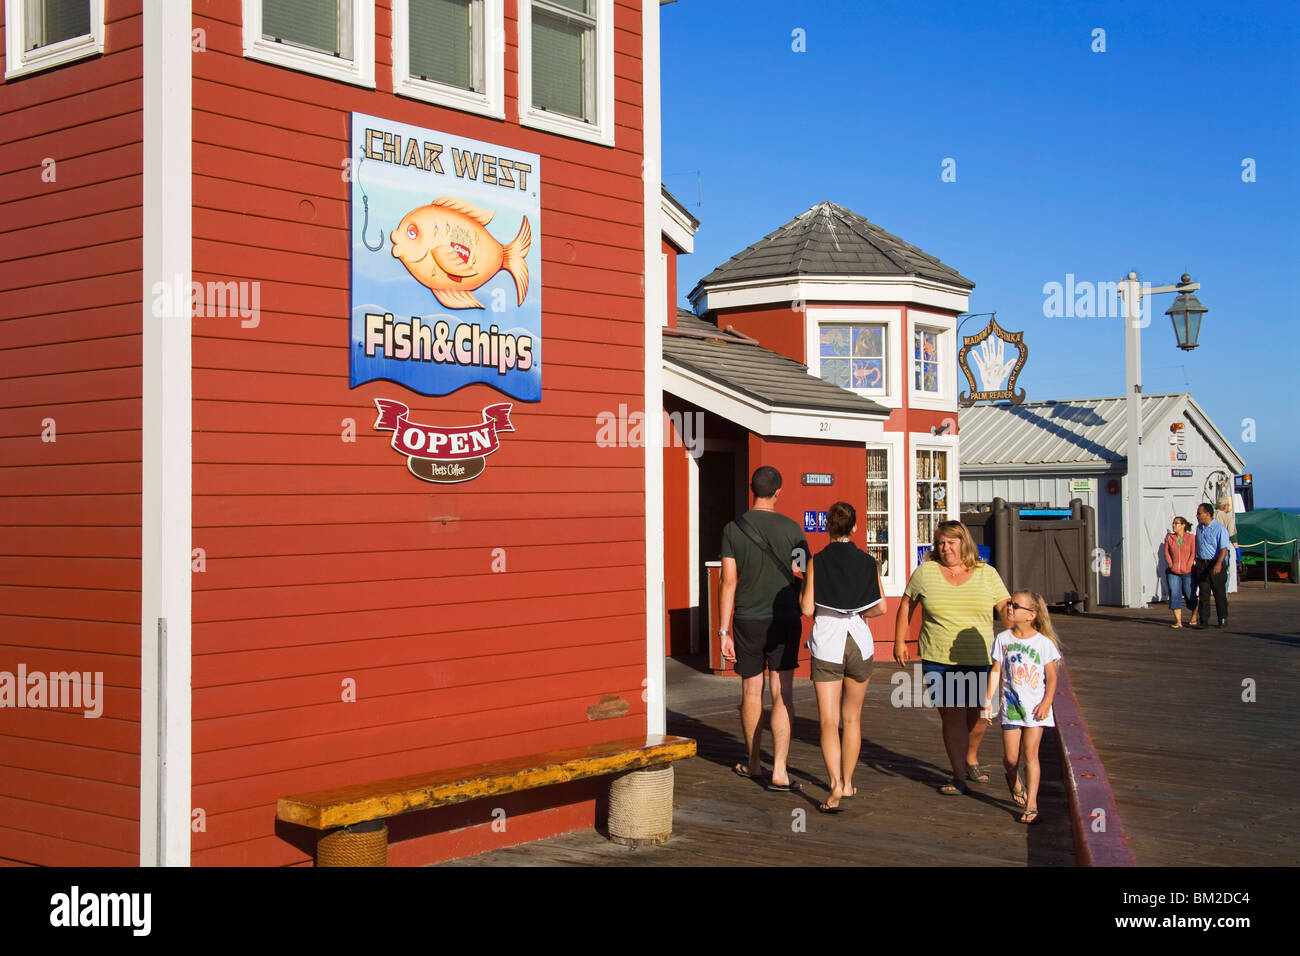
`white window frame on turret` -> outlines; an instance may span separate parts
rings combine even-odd
[[[898,384],[900,351],[902,344],[903,309],[899,308],[807,308],[805,315],[805,353],[809,374],[821,378],[820,333],[821,325],[879,325],[885,328],[884,384],[882,388],[854,388],[846,389],[889,408],[900,408],[903,403],[903,392]]]
[[[907,487],[908,500],[906,514],[908,538],[912,540],[908,552],[908,575],[917,568],[917,548],[933,542],[915,540],[917,528],[916,490],[917,476],[916,462],[918,453],[924,451],[944,451],[948,453],[948,497],[947,520],[960,520],[960,499],[959,435],[937,435],[930,433],[911,433],[907,457]]]
[[[903,560],[902,552],[906,547],[910,533],[911,509],[909,502],[914,500],[914,492],[903,480],[906,473],[904,458],[906,452],[903,432],[884,432],[864,443],[864,453],[867,448],[884,448],[888,454],[889,507],[888,512],[890,538],[890,573],[882,576],[885,597],[897,597],[901,595],[909,578],[912,567]],[[864,540],[856,540],[858,547],[870,547]],[[865,487],[862,499],[865,504]]]
[[[952,412],[955,416],[957,407],[956,318],[909,308],[905,339],[907,379],[906,386],[909,408]],[[938,333],[937,352],[939,364],[939,392],[931,392],[916,388],[915,377],[914,336],[919,330]]]
[[[5,0],[6,46],[6,66],[4,77],[8,80],[54,67],[80,59],[102,54],[104,49],[104,20],[102,0],[89,0],[90,33],[24,51],[24,39],[27,33],[28,0]]]

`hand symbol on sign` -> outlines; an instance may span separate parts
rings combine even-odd
[[[996,336],[991,336],[983,342],[978,350],[973,353],[973,358],[983,391],[994,391],[1005,387],[1006,382],[1015,363],[1006,357],[1005,341]]]

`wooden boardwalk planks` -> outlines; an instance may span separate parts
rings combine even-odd
[[[674,835],[665,846],[631,849],[611,843],[594,831],[576,833],[443,864],[455,866],[780,866],[1074,865],[1073,845],[1054,740],[1045,739],[1042,752],[1044,779],[1039,801],[1043,821],[1031,828],[1018,824],[1000,774],[1001,735],[995,728],[986,735],[980,758],[993,777],[988,784],[972,784],[972,797],[947,797],[937,794],[943,757],[937,713],[929,709],[895,708],[890,703],[892,664],[878,663],[863,713],[864,744],[856,781],[860,795],[846,802],[847,812],[833,816],[820,815],[816,805],[827,795],[810,682],[796,681],[796,718],[790,763],[794,777],[805,785],[804,794],[772,793],[730,771],[740,756],[737,681],[698,674],[677,660],[669,660],[669,732],[697,739],[698,757],[676,763]],[[765,767],[770,767],[770,736],[764,751]]]
[[[1300,587],[1247,583],[1241,592],[1229,596],[1230,629],[1171,630],[1172,617],[1163,605],[1135,611],[1105,608],[1097,615],[1057,618],[1075,690],[1110,779],[1132,849],[1140,866],[1187,865],[1246,866],[1300,864],[1300,845],[1294,836],[1300,824],[1300,746],[1294,728],[1300,700]],[[1255,702],[1243,700],[1247,680],[1254,683]]]

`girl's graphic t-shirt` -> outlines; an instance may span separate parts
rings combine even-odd
[[[1038,632],[1027,638],[1016,637],[1011,630],[1004,630],[996,636],[991,652],[994,667],[1001,665],[1002,712],[1001,726],[1039,727],[1054,726],[1054,712],[1050,710],[1045,720],[1038,721],[1033,718],[1034,709],[1044,700],[1047,663],[1059,660],[1061,656],[1054,643]]]

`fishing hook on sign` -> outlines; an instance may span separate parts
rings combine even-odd
[[[362,239],[363,245],[372,252],[379,252],[384,246],[384,234],[381,226],[379,228],[379,239],[375,245],[371,245],[367,239],[369,210],[368,203],[368,197],[360,178],[361,165],[365,162],[365,155],[363,149],[357,167],[357,181],[362,193],[363,205],[363,216]]]

